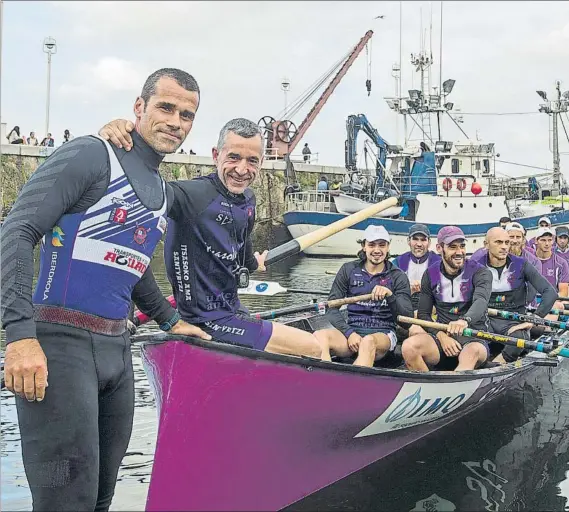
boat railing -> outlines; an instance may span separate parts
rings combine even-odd
[[[286,211],[306,211],[329,212],[335,211],[335,207],[329,191],[321,191],[313,190],[311,191],[299,192],[291,193],[286,195]]]

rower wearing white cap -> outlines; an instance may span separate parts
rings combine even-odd
[[[330,354],[342,357],[357,356],[353,364],[370,367],[389,352],[394,350],[397,342],[396,333],[396,320],[398,315],[413,316],[413,311],[409,281],[405,273],[388,261],[390,241],[390,236],[383,226],[369,225],[364,232],[358,259],[341,265],[330,291],[329,300],[372,293],[372,300],[348,305],[347,310],[347,322],[340,310],[332,309],[326,314],[333,328],[316,331],[314,334],[321,344],[330,348]]]
[[[539,219],[538,224],[538,228],[550,228],[552,227],[552,223],[549,217],[545,216],[544,216]],[[526,244],[528,246],[535,251],[537,247],[536,240],[537,236],[527,241]],[[555,241],[554,239],[553,248],[555,248]]]
[[[568,292],[569,284],[569,265],[565,259],[553,251],[553,245],[556,233],[554,228],[548,227],[539,228],[535,238],[536,244],[536,255],[539,261],[538,271],[558,290],[559,294],[566,297]]]
[[[526,230],[519,222],[510,222],[504,227],[509,236],[510,240],[509,252],[515,256],[522,257],[528,261],[532,266],[537,267],[538,265],[538,260],[535,254],[535,250],[526,244]]]

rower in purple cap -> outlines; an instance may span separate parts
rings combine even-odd
[[[416,325],[410,330],[411,336],[403,342],[402,353],[407,367],[412,370],[426,372],[429,368],[438,369],[472,370],[484,364],[489,356],[488,344],[484,341],[468,337],[462,335],[463,330],[468,327],[479,330],[488,331],[487,309],[492,289],[492,273],[479,263],[466,258],[466,238],[461,229],[455,226],[446,226],[439,231],[437,238],[437,251],[442,257],[442,261],[429,266],[422,279],[417,318],[431,322],[434,306],[438,322],[448,324],[449,328],[447,332],[430,329],[424,330]]]

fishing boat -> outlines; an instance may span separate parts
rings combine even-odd
[[[560,171],[558,142],[554,148],[554,172],[546,174],[553,181],[546,191],[544,179],[539,183],[535,176],[523,178],[497,177],[495,143],[469,137],[460,125],[463,121],[460,111],[449,98],[456,81],[439,77],[439,86],[431,87],[432,49],[423,47],[419,53],[411,55],[411,63],[418,74],[418,88],[409,90],[407,95],[401,95],[400,62],[393,66],[393,75],[396,80],[396,96],[384,98],[389,108],[404,120],[404,140],[402,145],[388,143],[364,114],[349,115],[346,122],[345,160],[346,174],[339,191],[300,190],[291,186],[286,196],[284,223],[293,238],[309,233],[390,195],[400,198],[398,208],[374,217],[311,247],[305,254],[319,256],[352,256],[357,242],[368,224],[383,225],[392,237],[390,252],[393,257],[408,251],[407,239],[410,226],[417,222],[427,225],[433,237],[442,226],[452,224],[460,227],[467,237],[467,252],[472,253],[482,246],[487,230],[497,225],[502,217],[514,219],[523,225],[529,239],[535,236],[540,218],[547,214],[554,227],[569,223],[569,211],[564,209],[563,193],[568,191]],[[562,96],[558,81],[557,86],[558,101],[540,106],[540,112],[566,111],[569,101],[569,90]],[[442,137],[441,118],[448,118],[461,132],[461,139],[453,140]],[[358,165],[357,138],[362,131],[367,137],[364,146],[365,170]],[[418,128],[419,137],[412,138],[412,132]],[[543,202],[544,197],[562,199]],[[368,168],[368,156],[373,162],[372,168]]]
[[[532,352],[515,363],[460,373],[435,371],[427,373],[410,372],[395,364],[393,368],[364,368],[338,362],[326,362],[311,358],[277,355],[242,347],[163,334],[149,336],[141,347],[143,363],[156,399],[159,423],[155,455],[146,510],[279,510],[402,448],[481,407],[513,386],[540,366],[558,365],[558,359]],[[308,330],[322,329],[326,318],[319,314],[288,321],[289,325]]]

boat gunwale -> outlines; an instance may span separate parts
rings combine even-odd
[[[403,369],[396,369],[376,367],[364,367],[346,363],[325,361],[307,356],[296,356],[270,353],[247,347],[214,341],[207,341],[189,336],[163,333],[136,336],[142,349],[148,346],[159,345],[172,341],[176,341],[210,350],[233,354],[250,359],[263,360],[304,367],[308,369],[316,368],[373,377],[389,377],[414,381],[455,382],[500,377],[512,374],[538,366],[540,359],[526,356],[520,360],[497,367],[463,371],[459,373],[452,371],[439,371],[419,372]]]

